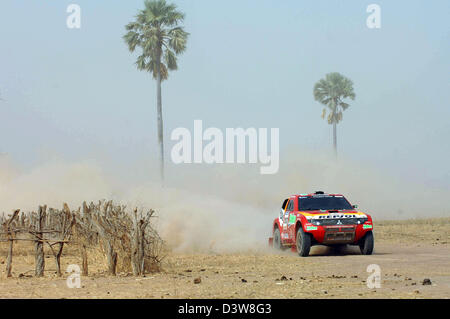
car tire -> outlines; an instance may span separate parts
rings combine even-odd
[[[309,254],[311,246],[311,238],[310,234],[304,232],[302,228],[301,226],[297,232],[296,241],[296,243],[297,251],[300,257],[307,257]]]
[[[368,232],[361,241],[359,245],[360,247],[361,253],[364,255],[371,255],[373,251],[374,245],[374,237],[372,232]]]
[[[281,237],[280,232],[278,228],[275,228],[274,232],[273,233],[273,247],[277,250],[282,250],[283,248],[281,241]]]

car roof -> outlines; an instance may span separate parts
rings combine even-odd
[[[300,197],[318,197],[335,196],[344,196],[341,194],[331,194],[320,192],[321,193],[315,192],[317,193],[301,194],[292,195],[291,198]]]

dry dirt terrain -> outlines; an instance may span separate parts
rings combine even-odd
[[[82,287],[78,289],[69,289],[66,284],[67,273],[63,278],[55,277],[52,257],[46,259],[46,277],[37,279],[32,276],[34,259],[31,247],[18,247],[15,251],[13,266],[13,278],[5,278],[5,269],[6,244],[0,244],[0,298],[7,298],[450,298],[450,218],[439,219],[380,222],[375,225],[375,250],[372,256],[361,256],[357,247],[350,247],[343,252],[337,252],[324,247],[313,247],[310,257],[302,258],[291,252],[278,252],[263,248],[259,250],[230,254],[180,254],[170,253],[165,260],[162,272],[137,278],[126,272],[121,272],[116,278],[104,275],[104,261],[90,257],[90,276],[81,278]],[[381,270],[381,287],[377,289],[369,289],[366,284],[369,274],[366,270],[369,264],[378,264]],[[69,265],[79,263],[78,257],[69,248],[62,259],[63,270]],[[423,285],[424,279],[430,279],[431,285]]]

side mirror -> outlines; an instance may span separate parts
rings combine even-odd
[[[358,205],[353,205],[352,207],[355,209],[359,208],[358,207]]]

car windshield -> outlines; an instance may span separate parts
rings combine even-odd
[[[349,202],[343,197],[339,196],[340,197],[334,196],[320,196],[315,197],[299,197],[299,210],[340,210],[353,209]]]

